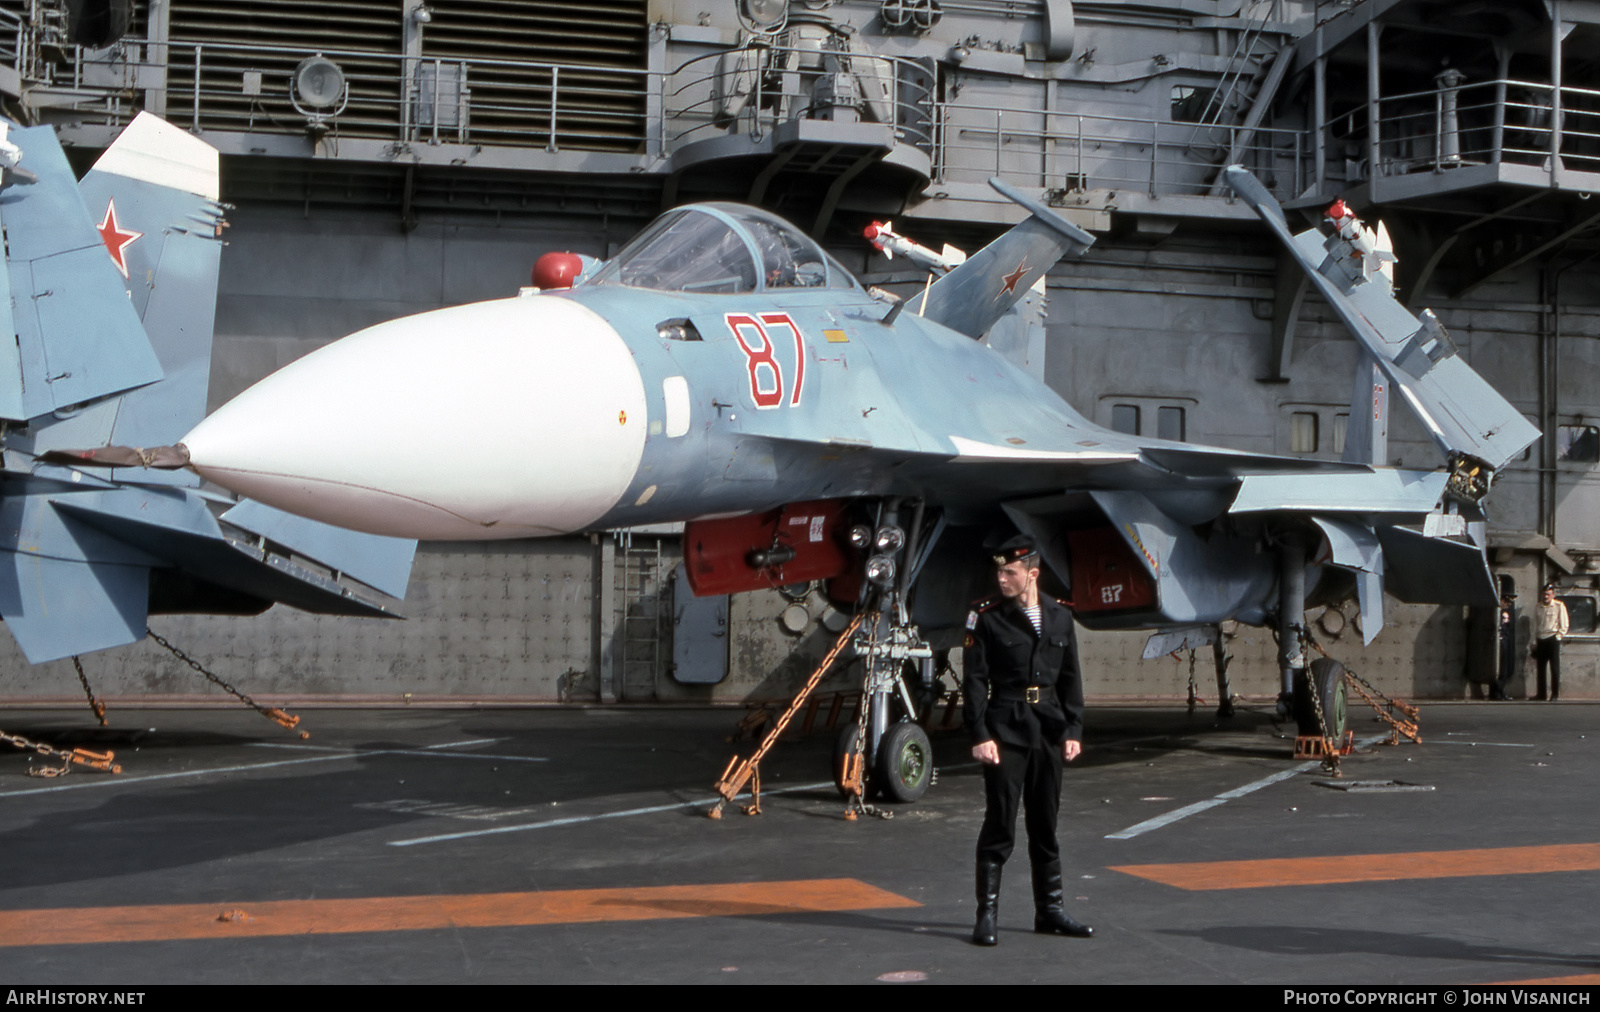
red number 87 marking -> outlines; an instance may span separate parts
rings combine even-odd
[[[790,406],[800,405],[805,371],[805,348],[801,331],[787,313],[763,313],[759,318],[745,313],[728,313],[724,318],[746,358],[752,399],[759,410],[780,407],[785,399],[783,368],[774,355],[776,344],[769,328],[786,328],[793,338],[795,349],[795,379],[788,398]]]

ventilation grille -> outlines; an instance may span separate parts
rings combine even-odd
[[[290,100],[291,77],[300,60],[321,52],[340,65],[349,87],[349,105],[328,123],[335,137],[460,142],[505,146],[550,146],[552,74],[549,64],[558,64],[555,146],[562,148],[623,151],[638,149],[645,134],[646,0],[434,0],[431,21],[422,28],[421,61],[404,59],[404,6],[393,0],[171,0],[168,113],[175,120],[213,130],[303,134],[307,121]]]
[[[388,0],[235,0],[212,2],[172,0],[169,30],[168,116],[174,120],[211,130],[304,133],[305,117],[290,102],[290,82],[296,66],[309,55],[326,52],[343,70],[349,90],[349,104],[334,122],[343,136],[397,139],[401,110],[400,59],[403,29],[398,4]],[[199,116],[195,116],[197,63],[199,68]]]
[[[475,142],[516,146],[548,143],[551,84],[550,70],[495,61],[562,63],[557,88],[557,146],[596,150],[633,150],[642,143],[645,131],[647,81],[641,71],[645,67],[648,30],[645,0],[463,0],[433,5],[433,21],[426,26],[421,50],[425,59],[468,61],[467,84],[470,91],[470,135]]]

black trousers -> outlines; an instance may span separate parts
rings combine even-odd
[[[983,770],[987,808],[977,847],[977,861],[1004,864],[1014,849],[1016,815],[1020,800],[1024,808],[1030,863],[1036,868],[1060,861],[1056,831],[1062,776],[1063,761],[1059,745],[1044,745],[1031,749],[997,742],[1002,760],[998,766],[985,766]]]
[[[1496,698],[1504,698],[1513,678],[1518,672],[1518,657],[1515,647],[1515,630],[1503,627],[1499,636],[1500,646],[1499,661],[1500,673],[1493,685],[1495,691],[1491,694]]]
[[[1549,699],[1557,699],[1559,695],[1560,667],[1560,640],[1552,636],[1536,640],[1535,654],[1537,669],[1537,698],[1546,699],[1546,671],[1548,666],[1549,674]]]

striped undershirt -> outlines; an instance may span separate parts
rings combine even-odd
[[[1023,610],[1029,619],[1033,626],[1037,635],[1042,635],[1042,617],[1040,605],[1036,604],[1032,606],[1024,606]]]

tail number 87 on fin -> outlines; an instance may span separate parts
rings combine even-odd
[[[805,346],[799,328],[787,313],[764,313],[757,316],[744,313],[727,313],[725,320],[745,357],[753,402],[759,410],[781,407],[787,398],[788,406],[798,406],[801,401],[805,370]],[[794,345],[794,373],[792,386],[786,392],[783,367],[776,355],[778,341],[786,330]]]

